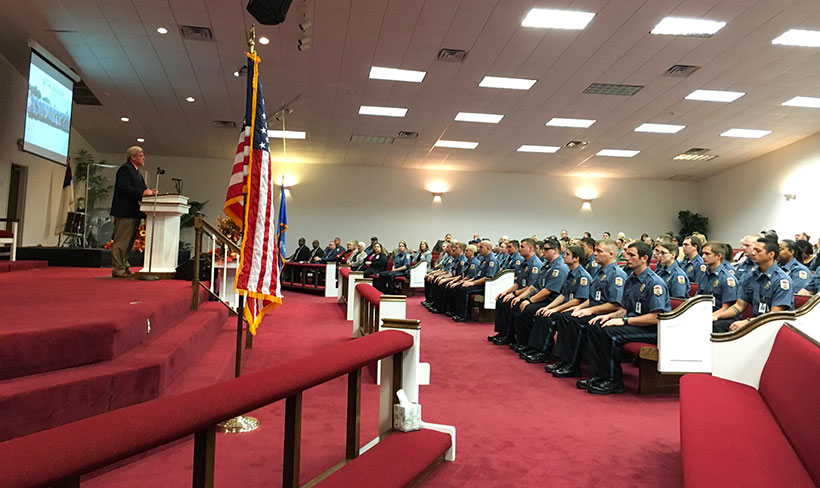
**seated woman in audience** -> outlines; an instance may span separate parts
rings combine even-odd
[[[814,248],[809,241],[805,240],[796,241],[797,247],[802,251],[803,255],[802,264],[805,266],[813,273],[816,271],[816,264],[817,258],[815,254]]]
[[[810,282],[812,277],[808,268],[802,264],[803,256],[802,252],[794,240],[784,239],[779,242],[780,251],[778,256],[777,261],[780,266],[789,276],[793,283],[795,292],[805,288]]]
[[[356,251],[352,254],[348,261],[352,270],[359,270],[363,264],[368,254],[365,251],[365,243],[360,241],[358,243]]]
[[[426,241],[422,240],[420,242],[418,251],[415,252],[412,260],[412,264],[424,261],[428,264],[428,270],[432,264],[432,254]]]
[[[372,251],[365,259],[363,266],[361,268],[364,278],[368,278],[383,272],[385,271],[387,262],[387,257],[383,250],[381,245],[378,241],[372,244]]]
[[[347,263],[351,256],[356,250],[357,242],[352,240],[346,243],[346,249],[338,254],[334,260],[338,263]]]

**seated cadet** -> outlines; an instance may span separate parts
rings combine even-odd
[[[802,264],[803,257],[803,253],[797,246],[796,242],[792,240],[786,239],[779,242],[780,251],[778,256],[777,261],[780,266],[790,277],[792,281],[794,290],[797,291],[804,289],[810,282],[812,277],[808,268]]]
[[[752,306],[753,317],[772,311],[790,310],[794,308],[794,294],[792,282],[788,275],[777,265],[775,258],[779,253],[779,247],[777,241],[760,237],[752,249],[752,258],[756,264],[756,268],[748,274],[741,283],[736,303],[722,312],[713,315],[713,327],[716,332],[734,331],[746,325],[749,320],[735,320],[735,317],[741,315],[748,306]]]
[[[753,259],[751,257],[756,241],[761,237],[759,234],[749,234],[744,237],[740,244],[741,254],[742,254],[740,258],[736,260],[734,273],[738,283],[742,283],[744,279],[756,266]]]
[[[453,264],[448,273],[437,276],[431,283],[430,291],[432,300],[431,305],[426,308],[433,313],[446,313],[446,301],[445,288],[451,281],[459,279],[467,270],[469,265],[468,260],[465,254],[466,252],[467,244],[463,242],[458,242],[451,246],[453,252],[452,256],[454,259]]]
[[[689,297],[690,283],[686,274],[680,267],[675,259],[678,253],[678,247],[670,241],[660,241],[655,247],[655,256],[657,260],[657,265],[655,273],[664,280],[670,296],[684,299]]]
[[[703,245],[703,252],[702,256],[708,269],[698,284],[698,295],[712,295],[712,309],[713,331],[717,331],[714,324],[718,316],[731,307],[737,301],[738,281],[732,273],[733,269],[724,259],[727,254],[731,253],[729,246],[716,242],[708,242]],[[733,321],[740,317],[732,317]]]
[[[448,243],[442,244],[442,250],[434,268],[425,275],[424,289],[425,295],[425,301],[420,302],[422,305],[429,309],[432,304],[432,286],[434,281],[438,276],[442,276],[449,272],[454,265],[455,261],[452,255],[455,246]]]
[[[457,322],[467,322],[471,320],[469,307],[469,296],[476,294],[483,294],[485,280],[494,278],[500,270],[500,266],[496,258],[490,250],[490,241],[484,240],[479,243],[478,252],[483,259],[474,277],[462,282],[455,289],[455,294],[453,302],[453,320]]]
[[[463,283],[472,280],[477,274],[483,260],[478,253],[478,247],[473,244],[466,245],[465,254],[467,261],[466,267],[459,277],[449,281],[444,288],[444,296],[445,298],[442,310],[444,311],[447,316],[452,317],[456,316],[456,309],[455,300],[457,295],[455,290]]]
[[[560,294],[546,307],[539,309],[535,314],[528,344],[531,350],[520,353],[519,357],[530,363],[546,363],[550,358],[553,350],[557,314],[581,303],[589,298],[589,291],[592,278],[581,264],[585,258],[585,252],[582,246],[570,246],[562,258],[570,271]]]
[[[816,258],[814,249],[810,242],[805,240],[799,240],[801,241],[796,241],[797,247],[801,250],[803,255],[802,264],[808,268],[813,275],[815,270],[812,267],[814,263]]]
[[[419,262],[423,261],[427,263],[428,268],[432,266],[432,252],[430,251],[428,243],[424,240],[420,241],[418,250],[413,255],[411,264],[415,264]]]
[[[695,235],[684,238],[683,245],[684,258],[679,264],[686,274],[691,284],[700,282],[702,274],[706,272],[706,267],[700,254],[702,247],[703,241]]]
[[[535,246],[536,255],[543,263],[544,257],[544,241],[540,240],[536,240],[536,248]]]
[[[816,294],[818,291],[818,287],[820,287],[820,272],[816,272],[812,279],[803,289],[799,290],[797,294],[800,295],[808,296]]]
[[[576,384],[579,389],[587,389],[588,393],[603,395],[624,393],[625,389],[622,378],[621,351],[623,345],[630,342],[657,343],[658,313],[671,311],[670,298],[664,280],[654,273],[648,265],[652,251],[651,247],[643,242],[636,242],[629,245],[625,252],[628,266],[632,271],[625,284],[623,294],[623,308],[604,315],[599,315],[591,319],[587,326],[587,344],[586,349],[588,364],[593,376],[585,380],[579,380]]]
[[[526,260],[521,255],[519,251],[520,249],[520,244],[518,240],[509,240],[507,247],[508,256],[506,260],[505,264],[502,269],[511,269],[517,272],[521,268],[523,264]]]
[[[596,275],[592,277],[592,283],[590,287],[590,298],[578,305],[568,308],[557,317],[558,338],[556,342],[555,355],[559,360],[549,365],[545,369],[556,377],[581,377],[581,352],[584,346],[586,326],[594,316],[608,314],[623,307],[623,290],[627,275],[616,263],[617,244],[609,239],[596,242],[595,258],[601,267]]]
[[[440,251],[432,251],[435,252],[440,252],[435,262],[432,266],[428,271],[437,270],[441,268],[446,259],[447,261],[451,256],[452,251],[450,242],[445,242],[447,243],[442,244]]]
[[[507,243],[503,241],[499,241],[498,245],[495,248],[492,253],[497,261],[497,266],[499,266],[499,269],[503,269],[505,267],[506,263],[510,256],[507,251]]]
[[[597,272],[599,266],[595,259],[593,255],[596,243],[594,239],[590,238],[582,238],[581,241],[581,246],[583,247],[585,254],[583,266],[584,268],[590,276],[594,276]]]
[[[374,286],[385,293],[390,294],[396,292],[395,276],[408,276],[411,260],[405,241],[399,241],[398,246],[398,252],[394,257],[391,270],[381,273]]]
[[[531,351],[528,345],[533,322],[534,314],[540,309],[550,305],[556,296],[560,294],[569,273],[569,269],[560,253],[560,241],[552,237],[545,241],[544,248],[545,263],[539,274],[538,280],[525,291],[511,302],[512,310],[512,325],[509,329],[511,347],[518,353]]]
[[[531,285],[537,281],[539,272],[544,264],[536,255],[535,251],[536,241],[531,238],[526,238],[521,241],[520,251],[521,257],[524,261],[516,272],[516,281],[509,287],[497,295],[496,301],[495,324],[494,328],[496,335],[488,337],[488,340],[498,345],[510,345],[509,333],[511,325],[512,300],[520,295]]]

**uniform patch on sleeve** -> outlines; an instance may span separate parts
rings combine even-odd
[[[661,296],[663,294],[663,290],[662,286],[658,285],[655,285],[653,288],[653,294],[657,296]]]
[[[516,266],[520,266],[521,262],[520,258],[519,260],[516,260],[515,263]]]
[[[704,264],[700,265],[700,271],[702,272],[706,272],[707,268],[708,267]]]
[[[679,275],[677,278],[678,283],[681,284],[685,284],[685,277],[683,275]]]
[[[798,275],[801,280],[803,280],[807,279],[808,275],[806,271],[804,271],[802,270],[798,272]]]
[[[781,289],[785,290],[789,290],[790,288],[790,284],[788,280],[782,279],[784,280],[780,280],[780,285]]]
[[[617,287],[623,286],[623,279],[620,277],[616,277],[614,281],[615,286],[619,286]]]
[[[532,269],[532,273],[534,274],[538,274],[539,269],[537,267],[533,267]]]
[[[554,269],[552,273],[552,276],[555,277],[559,276],[560,272],[559,269]]]
[[[583,286],[587,286],[588,282],[588,279],[585,277],[581,277],[580,280],[580,285]]]
[[[470,269],[474,269],[475,268],[475,264],[471,264],[470,267]]]
[[[489,267],[494,267],[495,263],[495,262],[490,261],[489,263]]]
[[[731,277],[727,277],[727,285],[730,287],[734,287],[736,286],[736,282],[735,278]]]

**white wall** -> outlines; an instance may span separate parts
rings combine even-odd
[[[18,150],[16,141],[23,136],[27,89],[27,79],[14,69],[4,56],[0,55],[0,116],[0,216],[6,217],[11,168],[12,164],[27,167],[26,200],[24,210],[22,236],[22,245],[56,245],[57,237],[54,232],[58,221],[64,221],[65,216],[57,216],[57,210],[66,167]],[[93,153],[94,149],[80,134],[72,129],[68,153],[73,154],[80,148],[85,148]]]
[[[806,231],[815,243],[820,235],[820,221],[817,217],[817,210],[820,206],[820,193],[817,186],[820,181],[820,133],[786,147],[750,161],[700,182],[699,194],[701,213],[710,218],[711,231],[710,237],[737,245],[744,235],[761,231],[765,228],[775,228],[782,238],[793,238],[795,233]],[[783,197],[785,193],[797,195],[796,200],[788,201]]]
[[[289,165],[285,173],[299,181],[290,189],[291,195],[287,200],[289,225],[287,249],[292,249],[298,237],[317,238],[324,244],[338,234],[344,241],[353,238],[366,241],[374,234],[392,248],[394,243],[403,238],[414,249],[422,238],[433,242],[449,231],[458,239],[468,240],[474,232],[494,239],[505,234],[515,238],[536,234],[540,236],[557,233],[565,227],[571,235],[579,235],[588,230],[597,238],[605,230],[636,236],[645,231],[653,235],[678,228],[677,212],[696,200],[696,183],[634,180],[582,180],[559,177],[493,173],[441,172],[354,166],[348,167],[325,165]],[[223,204],[232,161],[154,156],[146,146],[149,186],[153,186],[155,166],[160,166],[168,170],[161,180],[161,192],[171,189],[171,177],[184,179],[184,193],[194,200],[209,200],[205,210],[208,220],[215,223]],[[574,195],[579,186],[593,188],[601,194],[592,203],[592,211],[581,211],[581,200]],[[443,181],[450,187],[440,204],[434,204],[426,185],[434,181]],[[119,161],[123,156],[103,154],[108,161]],[[283,167],[277,167],[274,174],[282,175]]]

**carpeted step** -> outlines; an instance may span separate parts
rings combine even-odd
[[[25,271],[45,268],[49,265],[47,261],[33,260],[17,260],[15,261],[0,261],[0,273],[19,271]]]
[[[0,382],[0,441],[39,431],[76,420],[155,398],[200,355],[208,348],[227,318],[227,309],[217,302],[205,302],[197,312],[192,312],[166,332],[154,337],[130,351],[110,361],[7,380]]]

